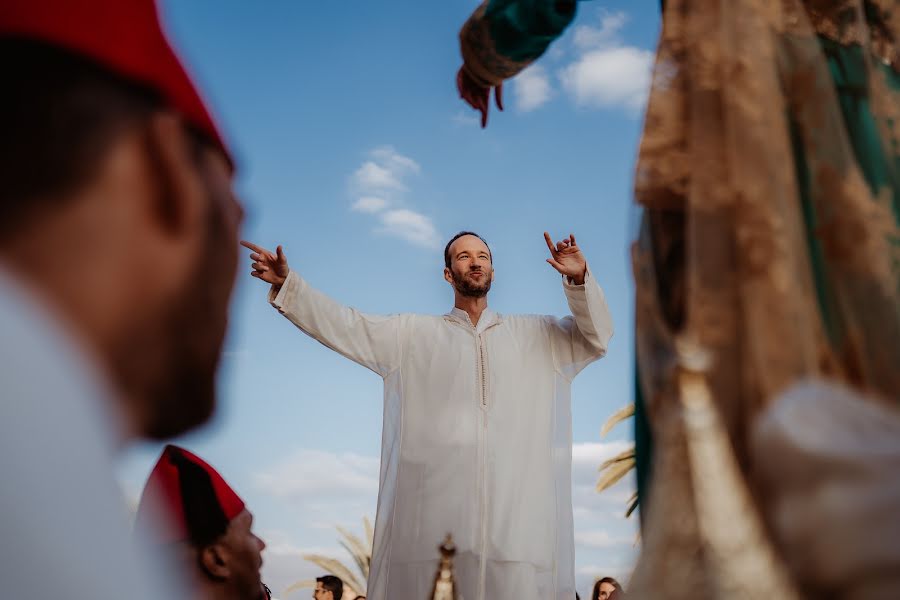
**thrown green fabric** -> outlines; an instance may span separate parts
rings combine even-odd
[[[516,62],[531,61],[542,55],[550,44],[561,35],[574,18],[576,13],[576,0],[490,0],[486,8],[485,17],[490,24],[490,34],[498,53]]]

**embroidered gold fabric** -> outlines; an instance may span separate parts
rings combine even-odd
[[[900,70],[900,41],[895,36],[900,29],[900,8],[895,0],[807,0],[804,4],[810,24],[816,32],[844,45],[852,45],[869,46],[872,53],[885,64]],[[790,23],[799,23],[803,20],[798,17]]]
[[[644,550],[630,585],[629,595],[643,599],[692,600],[707,598],[749,600],[760,597],[793,600],[799,597],[785,569],[772,547],[731,450],[731,446],[711,399],[706,377],[709,362],[702,348],[681,338],[678,347],[677,390],[680,401],[662,410],[664,423],[662,445],[666,450],[658,455],[657,475],[646,512]]]
[[[644,548],[634,580],[645,593],[639,598],[679,598],[676,581],[695,586],[692,598],[733,598],[715,583],[722,573],[707,560],[710,530],[702,525],[712,507],[696,500],[699,488],[713,495],[726,489],[705,487],[698,480],[680,410],[677,339],[691,338],[711,354],[705,381],[749,502],[732,502],[750,518],[756,510],[770,529],[764,498],[759,498],[747,441],[752,422],[781,392],[802,377],[825,377],[842,382],[888,404],[900,400],[900,230],[891,186],[871,187],[857,163],[820,36],[850,48],[861,48],[865,67],[864,86],[891,181],[899,181],[900,95],[887,84],[885,65],[896,69],[900,12],[894,0],[667,0],[635,180],[635,196],[642,209],[641,233],[632,250],[636,290],[637,348],[643,394],[656,448],[648,502],[643,508]],[[825,265],[829,293],[823,294],[818,270]],[[728,527],[722,519],[709,521],[716,528]],[[813,256],[809,235],[822,254]]]

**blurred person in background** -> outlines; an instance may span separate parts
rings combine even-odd
[[[261,554],[266,544],[252,531],[253,517],[243,501],[214,468],[194,454],[180,447],[167,445],[146,482],[137,511],[135,526],[136,534],[158,548],[175,567],[187,574],[194,600],[267,600],[269,593],[260,580]]]
[[[591,597],[591,600],[608,600],[613,597],[613,594],[622,590],[621,586],[617,580],[611,577],[603,577],[594,584]]]
[[[343,594],[343,583],[341,579],[333,575],[324,575],[316,578],[316,585],[312,596],[314,600],[342,600]]]

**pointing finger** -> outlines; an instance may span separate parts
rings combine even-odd
[[[548,232],[544,232],[544,238],[549,250],[550,250],[551,254],[551,255],[556,256],[556,250],[553,244],[550,236]]]
[[[242,246],[260,254],[266,253],[265,249],[259,246],[248,241],[243,240],[239,242]]]
[[[286,258],[284,254],[283,249],[281,245],[278,245],[276,249],[277,259],[278,263],[287,263]]]

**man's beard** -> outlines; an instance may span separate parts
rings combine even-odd
[[[216,376],[227,326],[227,310],[236,272],[236,255],[235,240],[227,232],[222,215],[212,208],[205,247],[182,291],[158,319],[150,319],[138,324],[120,341],[116,367],[123,386],[141,417],[137,434],[150,438],[163,439],[183,433],[207,421],[216,406]]]
[[[451,269],[451,276],[453,280],[454,287],[462,296],[476,298],[485,297],[491,288],[491,272],[487,271],[477,271],[483,274],[484,283],[478,284],[469,280],[463,275],[458,274],[455,270]],[[475,272],[469,270],[469,274]]]

